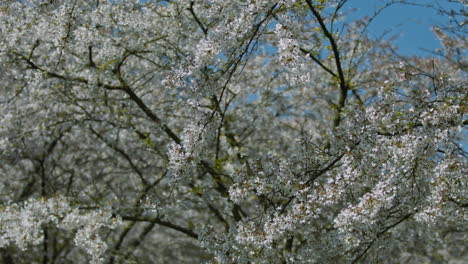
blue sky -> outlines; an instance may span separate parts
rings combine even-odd
[[[439,14],[433,9],[424,7],[399,4],[394,4],[383,11],[370,25],[369,32],[373,37],[379,37],[386,31],[391,30],[390,36],[398,36],[396,43],[399,47],[400,53],[407,55],[423,55],[431,56],[428,52],[423,51],[422,49],[434,50],[441,47],[439,41],[431,31],[432,26],[446,22],[448,18]],[[386,1],[380,0],[349,0],[345,6],[344,11],[349,11],[354,8],[358,9],[347,18],[351,20],[368,15],[372,15],[378,8],[383,6]],[[452,7],[456,7],[460,8],[462,4],[451,4],[447,1],[427,0],[412,0],[422,4],[443,4],[445,8]]]

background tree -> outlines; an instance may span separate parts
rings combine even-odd
[[[28,0],[24,1],[3,1],[0,7],[1,122],[0,127],[0,244],[3,263],[339,263],[463,263],[466,255],[467,155],[462,144],[467,108],[464,10],[440,11],[452,17],[451,25],[433,28],[443,46],[434,57],[398,56],[390,40],[369,38],[366,30],[373,17],[343,24],[342,13],[348,0],[260,1],[136,1]],[[381,1],[384,7],[404,1]]]

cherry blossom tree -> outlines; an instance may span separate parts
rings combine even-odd
[[[465,263],[467,259],[467,164],[466,141],[467,109],[465,1],[457,1],[461,10],[449,10],[433,4],[451,23],[433,26],[434,35],[440,39],[442,48],[427,56],[401,56],[391,40],[370,38],[366,28],[387,7],[394,4],[419,4],[406,1],[377,1],[383,7],[367,17],[350,23],[343,19],[350,4],[347,0],[182,0],[178,1],[34,0],[0,2],[0,255],[3,263],[391,263]]]

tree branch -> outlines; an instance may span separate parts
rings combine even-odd
[[[190,7],[188,9],[194,18],[196,22],[199,26],[203,32],[205,36],[208,34],[208,30],[203,24],[200,20],[195,13],[193,8],[194,4],[194,1],[191,1],[190,3]]]
[[[325,36],[330,42],[332,49],[338,74],[339,79],[340,91],[340,95],[337,110],[337,114],[333,122],[333,128],[339,126],[341,119],[341,112],[345,105],[347,94],[349,87],[345,78],[340,57],[340,53],[338,47],[334,38],[326,26],[324,20],[319,13],[315,8],[310,0],[306,0],[307,5],[317,20]]]
[[[195,239],[198,239],[199,235],[187,228],[182,227],[178,225],[165,221],[161,220],[157,218],[153,218],[142,216],[122,216],[122,219],[126,221],[145,222],[155,223],[156,224],[167,227],[185,234]]]

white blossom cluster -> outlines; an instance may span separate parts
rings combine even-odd
[[[43,198],[36,199],[32,198],[20,204],[8,204],[2,206],[0,216],[0,247],[5,247],[10,244],[14,244],[23,251],[27,250],[30,245],[38,245],[44,242],[44,229],[51,225],[64,230],[76,232],[74,240],[75,245],[86,251],[92,258],[91,263],[100,263],[104,260],[103,257],[107,249],[107,244],[100,238],[99,231],[102,228],[116,228],[120,223],[118,219],[112,216],[112,212],[103,210],[87,212],[72,207],[69,200],[65,197],[56,197],[47,199]]]

